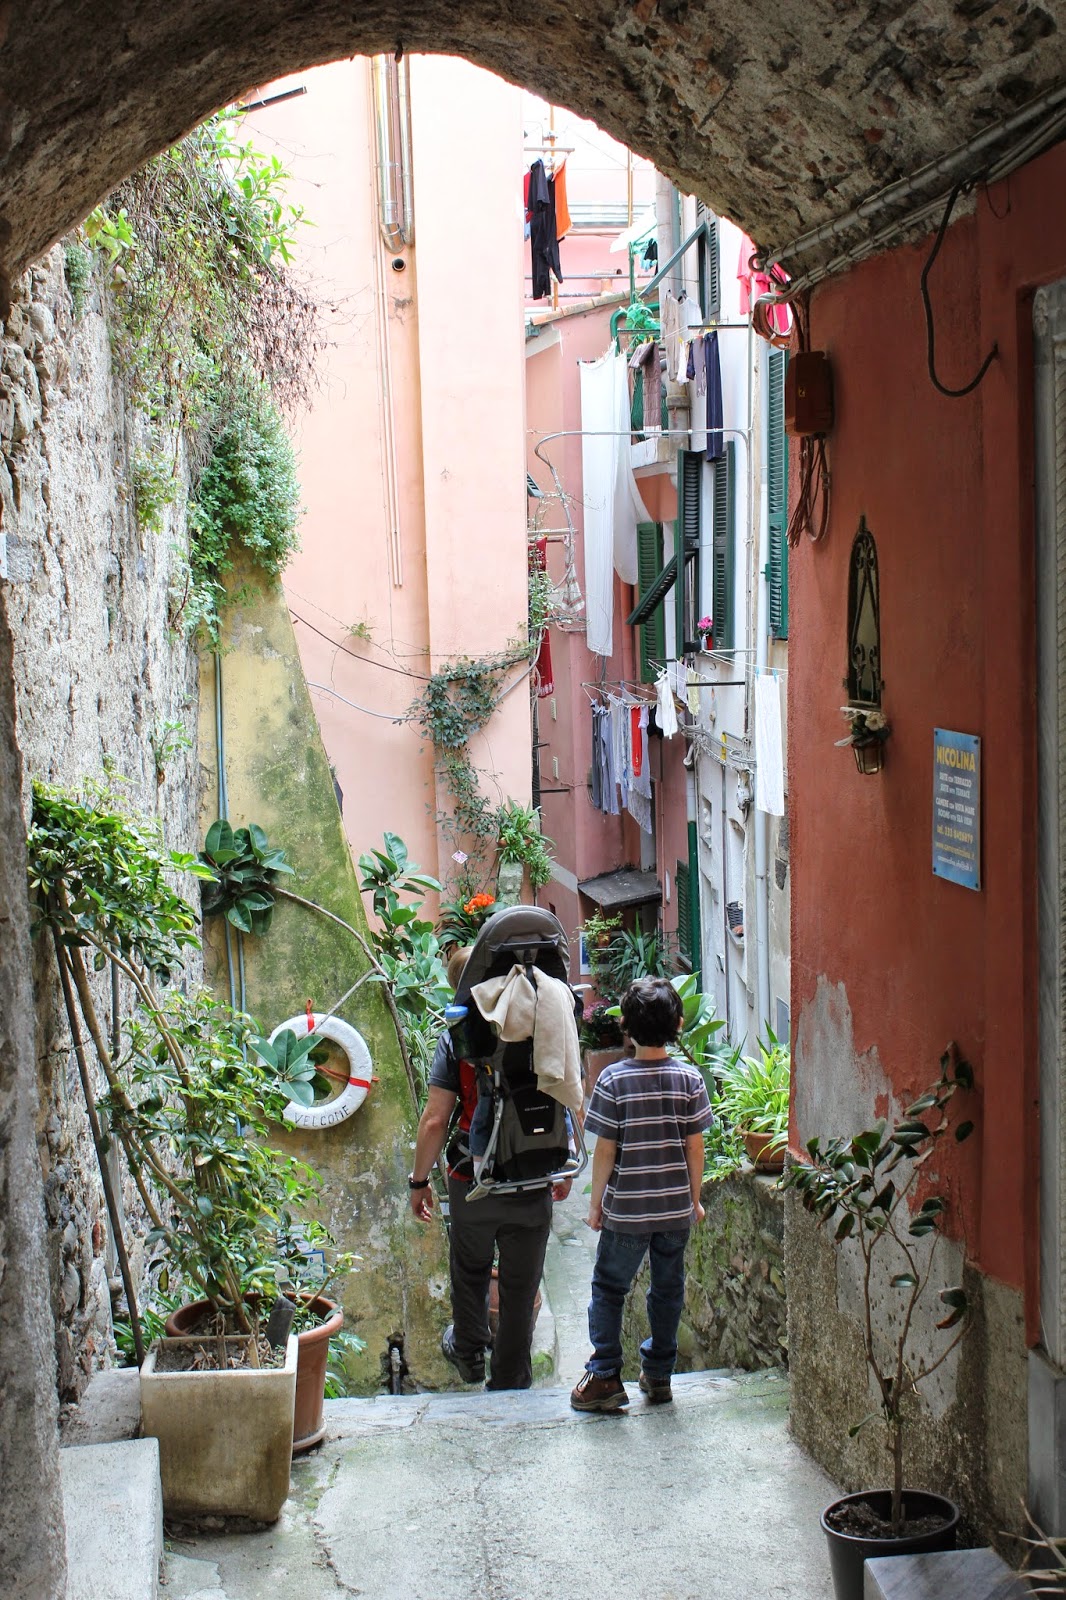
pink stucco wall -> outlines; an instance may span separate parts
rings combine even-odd
[[[415,241],[398,272],[378,232],[368,63],[358,59],[306,72],[266,92],[306,85],[307,93],[254,114],[258,142],[278,151],[295,176],[290,191],[315,226],[301,232],[299,260],[325,310],[330,342],[320,358],[318,395],[296,426],[303,500],[302,546],[284,580],[324,741],[343,793],[347,835],[356,854],[377,843],[386,827],[402,835],[422,867],[438,872],[444,855],[432,816],[446,801],[434,781],[431,749],[403,718],[430,669],[457,655],[481,656],[501,649],[526,629],[526,575],[522,355],[522,229],[516,177],[522,169],[521,93],[468,63],[448,58],[413,58],[411,72]],[[471,751],[477,765],[490,770],[489,797],[529,801],[529,698],[521,686],[509,695]],[[456,151],[471,151],[471,127],[477,126],[477,183],[464,179]],[[391,410],[396,495],[391,511],[386,406]]]

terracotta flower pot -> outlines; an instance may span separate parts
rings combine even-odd
[[[747,1157],[757,1172],[778,1173],[783,1172],[785,1151],[783,1145],[779,1145],[773,1152],[768,1150],[775,1136],[768,1133],[742,1130],[742,1136]]]
[[[321,1442],[325,1432],[323,1417],[324,1391],[330,1338],[340,1331],[344,1320],[342,1307],[321,1295],[311,1302],[312,1309],[323,1319],[318,1325],[298,1333],[298,1354],[294,1430],[293,1455],[303,1453]]]
[[[328,1298],[319,1296],[312,1301],[313,1309],[324,1319],[316,1326],[297,1335],[298,1347],[293,1454],[303,1453],[319,1443],[324,1435],[323,1404],[329,1340],[343,1326],[343,1310]],[[179,1308],[167,1320],[165,1330],[168,1336],[188,1335],[211,1309],[210,1301],[200,1300]]]

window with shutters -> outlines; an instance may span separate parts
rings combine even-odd
[[[767,572],[769,592],[769,623],[771,637],[778,639],[788,639],[788,440],[784,425],[784,384],[788,357],[784,351],[771,349],[768,360],[768,477],[768,531],[769,555]]]
[[[725,453],[714,463],[712,546],[712,615],[715,649],[730,650],[734,647],[735,573],[735,506],[736,496],[735,443],[731,441],[726,444]]]
[[[700,303],[705,320],[712,321],[721,315],[721,264],[720,227],[718,222],[702,203],[697,201],[697,220],[708,224],[698,241],[697,248],[698,276]]]
[[[701,649],[701,640],[698,627],[700,586],[700,545],[704,459],[700,454],[685,451],[680,453],[678,459],[678,516],[675,539],[677,554],[678,573],[675,588],[675,648],[677,657]]]
[[[677,911],[677,938],[682,964],[687,970],[698,973],[702,962],[700,919],[700,899],[698,865],[698,845],[695,822],[690,822],[688,833],[689,859],[675,861],[675,900]]]
[[[676,566],[672,563],[669,569],[663,569],[663,534],[661,524],[643,523],[637,527],[637,547],[639,604],[628,620],[640,626],[640,678],[643,683],[654,682],[658,671],[665,659],[666,652],[664,603]]]

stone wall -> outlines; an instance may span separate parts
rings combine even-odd
[[[729,1368],[756,1370],[787,1364],[787,1348],[784,1261],[784,1201],[775,1179],[758,1176],[749,1167],[724,1180],[704,1184],[701,1197],[706,1213],[705,1221],[692,1232],[687,1255],[686,1300],[679,1337],[678,1371]],[[624,1336],[628,1373],[639,1368],[639,1343],[648,1335],[644,1299],[649,1276],[644,1266],[627,1301]]]
[[[22,759],[22,807],[28,821],[32,779],[66,786],[108,778],[123,808],[159,818],[169,847],[196,848],[200,786],[194,746],[198,705],[194,650],[169,628],[170,589],[179,580],[185,534],[182,493],[156,533],[139,527],[134,505],[133,462],[147,443],[143,422],[129,410],[113,360],[99,287],[90,290],[83,314],[76,320],[65,279],[63,251],[58,248],[19,280],[0,344],[0,541],[6,544],[6,582],[1,588],[13,639],[17,739]],[[50,951],[40,940],[34,952],[39,1093],[36,1137],[45,1181],[48,1256],[60,1399],[76,1399],[93,1367],[104,1362],[110,1335],[114,1261],[93,1150]],[[127,1194],[135,1270],[140,1266],[137,1208]],[[157,761],[167,723],[170,743],[181,745],[184,727],[190,744]],[[97,993],[102,1015],[110,1016],[110,983]]]
[[[751,1370],[785,1365],[787,1348],[783,1232],[783,1198],[775,1180],[745,1169],[724,1180],[704,1184],[701,1199],[707,1213],[703,1224],[695,1230],[689,1248],[685,1315],[707,1353],[707,1366],[736,1367]]]

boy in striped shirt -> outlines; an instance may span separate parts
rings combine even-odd
[[[683,1018],[682,1001],[668,979],[642,978],[630,984],[621,1001],[622,1027],[635,1046],[635,1056],[607,1067],[598,1078],[586,1116],[585,1130],[596,1135],[588,1226],[600,1233],[588,1317],[593,1353],[571,1396],[571,1406],[578,1411],[613,1411],[629,1404],[622,1380],[621,1332],[625,1297],[646,1254],[650,1257],[651,1281],[646,1300],[651,1336],[642,1343],[639,1387],[651,1404],[669,1403],[685,1283],[684,1254],[691,1226],[705,1215],[699,1199],[704,1163],[703,1131],[714,1121],[705,1085],[698,1069],[669,1055],[667,1048],[678,1036]]]

